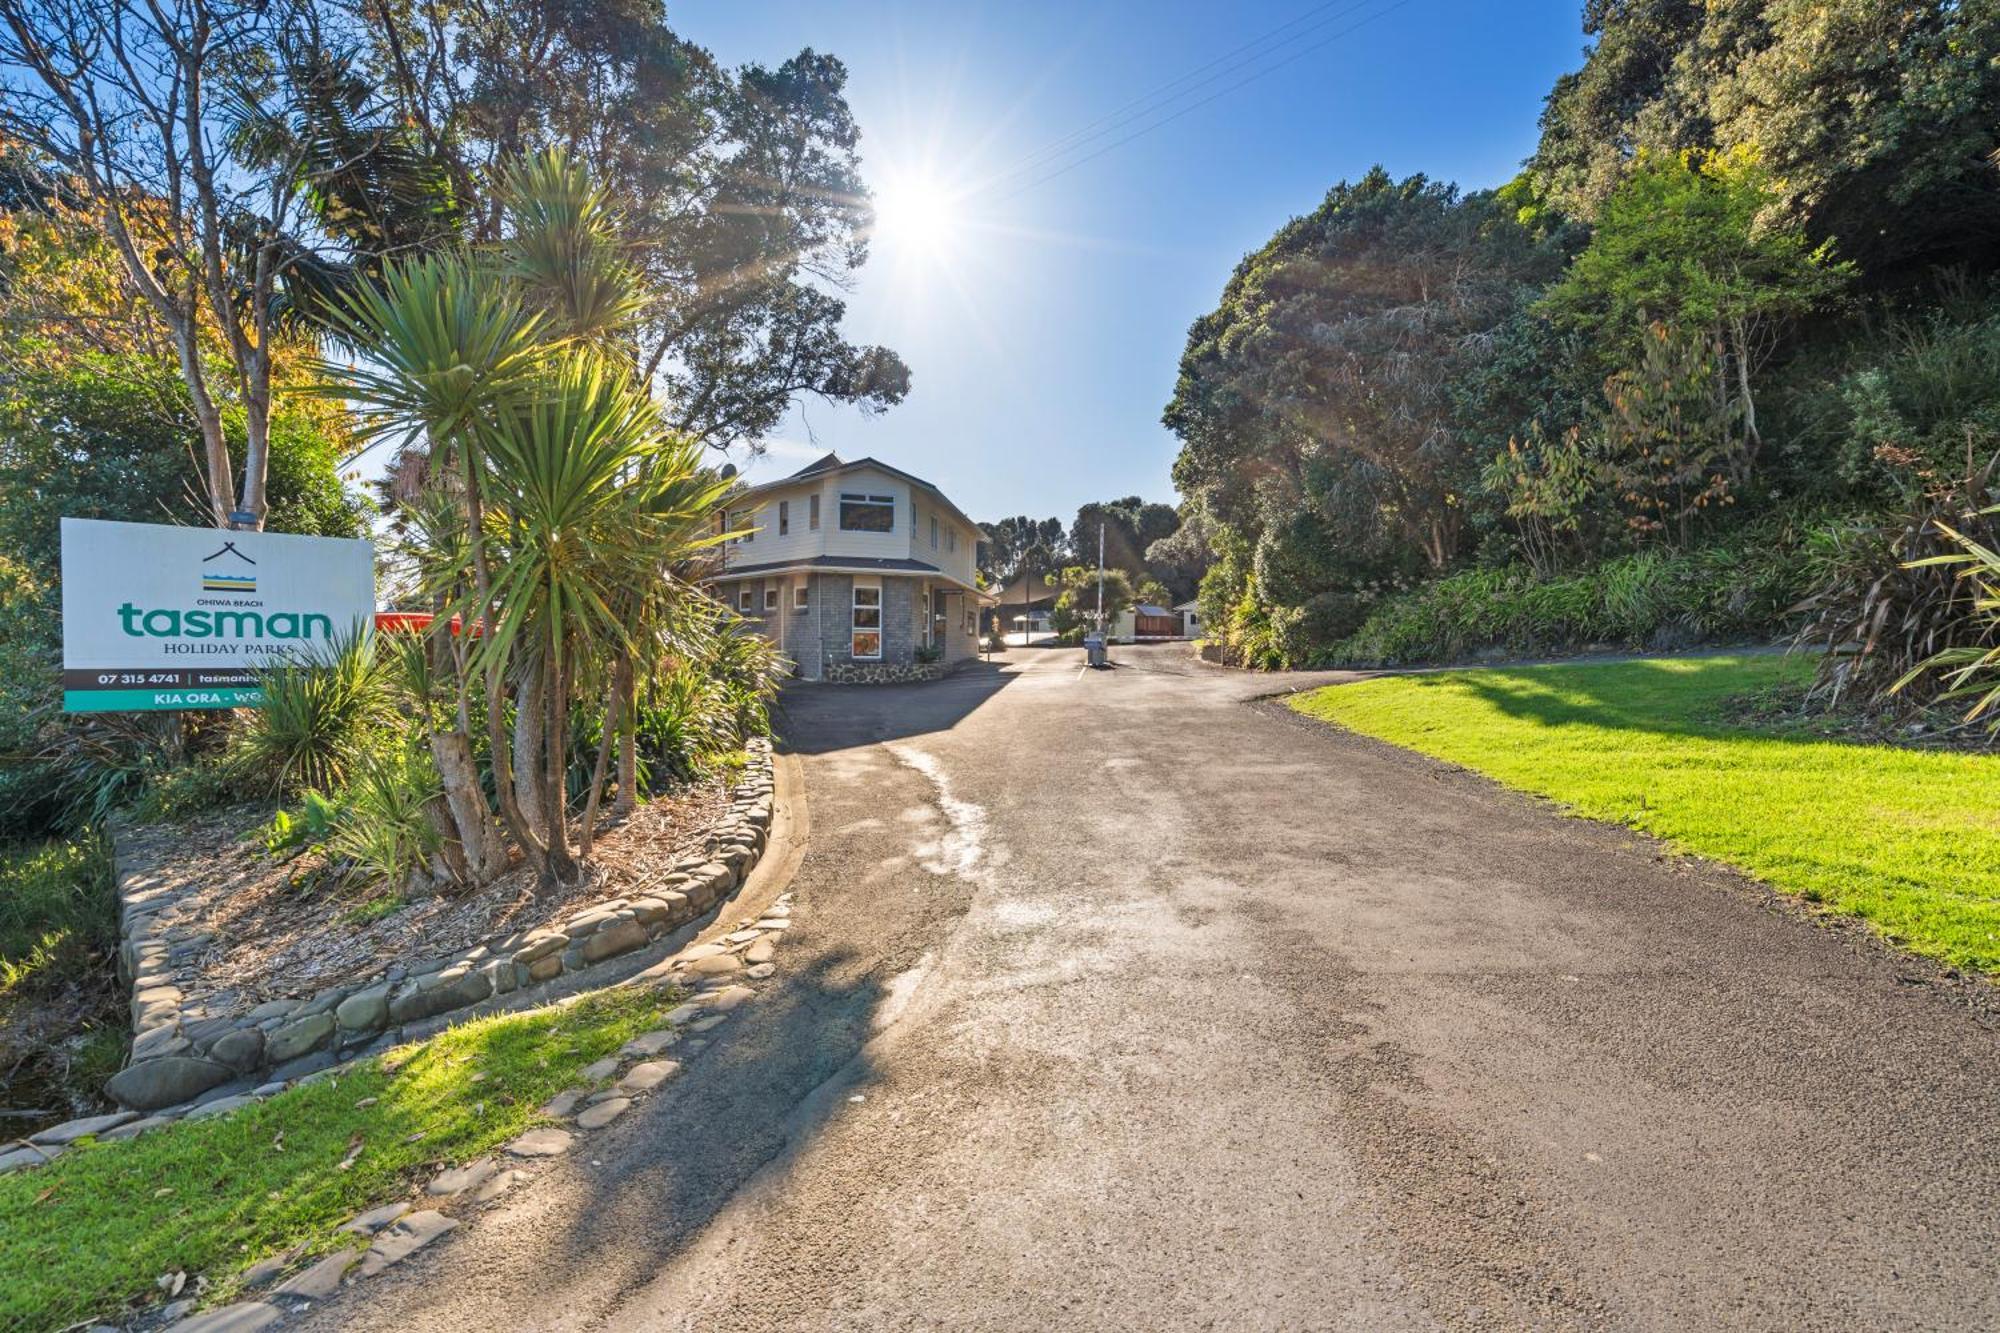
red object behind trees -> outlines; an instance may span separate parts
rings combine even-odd
[[[374,627],[378,632],[401,633],[422,633],[433,623],[435,616],[431,612],[377,612],[374,617]],[[461,631],[460,618],[454,615],[450,622],[452,635],[457,636]]]

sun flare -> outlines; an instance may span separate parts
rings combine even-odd
[[[934,258],[949,254],[963,225],[961,202],[956,193],[939,181],[915,177],[893,177],[878,188],[875,195],[875,234],[886,246],[908,254]]]

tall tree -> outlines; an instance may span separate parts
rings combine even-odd
[[[85,200],[121,260],[126,278],[165,330],[175,353],[200,434],[207,505],[216,525],[260,527],[266,518],[273,357],[282,310],[279,289],[302,204],[299,175],[291,161],[248,173],[231,153],[231,132],[248,120],[272,114],[266,56],[292,22],[293,8],[280,0],[0,0],[0,64],[6,67],[0,129],[33,149],[32,167],[49,172],[48,188]],[[223,419],[233,405],[244,414],[241,489],[235,479]],[[208,356],[211,335],[223,353],[219,366]]]
[[[902,400],[910,372],[894,351],[849,343],[839,332],[845,306],[838,295],[866,259],[871,212],[859,169],[859,132],[845,97],[846,69],[835,57],[807,49],[774,67],[751,65],[733,72],[672,31],[657,0],[578,5],[555,0],[314,0],[329,42],[351,45],[428,158],[435,158],[473,241],[497,240],[504,210],[492,185],[497,164],[547,148],[561,148],[588,167],[611,194],[646,303],[628,333],[636,365],[655,386],[670,426],[716,447],[759,441],[801,394],[880,411]]]
[[[1061,518],[1054,517],[1038,520],[1021,515],[983,524],[979,551],[980,569],[993,583],[1003,585],[1025,575],[1046,575],[1063,566],[1071,550]]]
[[[1069,547],[1075,559],[1094,564],[1099,550],[1099,535],[1102,530],[1105,565],[1125,570],[1135,582],[1151,576],[1145,555],[1153,543],[1171,535],[1180,525],[1179,513],[1173,506],[1129,496],[1113,501],[1088,503],[1080,507],[1069,531]]]
[[[1315,213],[1292,222],[1236,269],[1218,309],[1193,327],[1166,422],[1184,441],[1174,474],[1183,495],[1199,496],[1213,518],[1247,532],[1253,543],[1288,531],[1302,539],[1313,526],[1340,525],[1343,546],[1414,549],[1432,569],[1442,569],[1458,554],[1478,465],[1461,438],[1452,387],[1491,350],[1490,336],[1560,264],[1560,251],[1516,222],[1512,211],[1487,194],[1462,198],[1455,189],[1418,175],[1398,182],[1378,167],[1358,182],[1338,184]]]
[[[1763,220],[1774,195],[1769,172],[1748,149],[1728,153],[1692,151],[1668,155],[1646,154],[1602,208],[1591,242],[1547,295],[1546,307],[1626,367],[1659,343],[1650,329],[1660,321],[1703,336],[1722,350],[1715,362],[1718,397],[1733,405],[1750,455],[1761,440],[1754,384],[1792,322],[1832,301],[1852,273],[1852,265],[1834,260],[1831,243],[1812,244],[1800,228]]]
[[[2000,175],[1990,165],[2000,142],[2000,5],[1983,0],[1587,0],[1584,27],[1595,39],[1582,68],[1559,79],[1544,108],[1541,138],[1529,168],[1539,191],[1558,206],[1591,222],[1644,154],[1669,155],[1689,150],[1749,151],[1769,169],[1777,214],[1818,242],[1832,240],[1868,277],[1886,282],[1924,265],[1958,262],[1989,269],[2000,259]]]

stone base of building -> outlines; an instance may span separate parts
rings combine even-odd
[[[823,679],[827,683],[850,684],[890,684],[935,681],[948,675],[954,664],[939,661],[924,663],[894,663],[836,662],[825,665]]]

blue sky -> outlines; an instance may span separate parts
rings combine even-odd
[[[1218,4],[1211,0],[973,3],[951,0],[683,0],[669,5],[669,22],[729,64],[779,61],[806,45],[841,56],[850,70],[849,97],[863,132],[864,171],[877,193],[900,202],[902,229],[880,238],[849,299],[848,336],[897,348],[914,370],[909,399],[879,418],[816,402],[794,413],[750,473],[759,479],[795,469],[823,449],[878,457],[933,480],[974,516],[1072,514],[1080,503],[1130,494],[1170,501],[1175,439],[1159,424],[1189,323],[1213,306],[1233,265],[1290,217],[1312,209],[1330,185],[1380,162],[1396,175],[1419,172],[1478,188],[1507,180],[1533,146],[1541,100],[1557,75],[1581,62],[1580,0],[1266,0]],[[1226,72],[1179,100],[1014,177],[1007,172],[1170,81],[1307,14],[1256,63]],[[1264,68],[1275,71],[1051,179],[1038,178]],[[926,220],[921,202],[955,194],[940,218]]]

